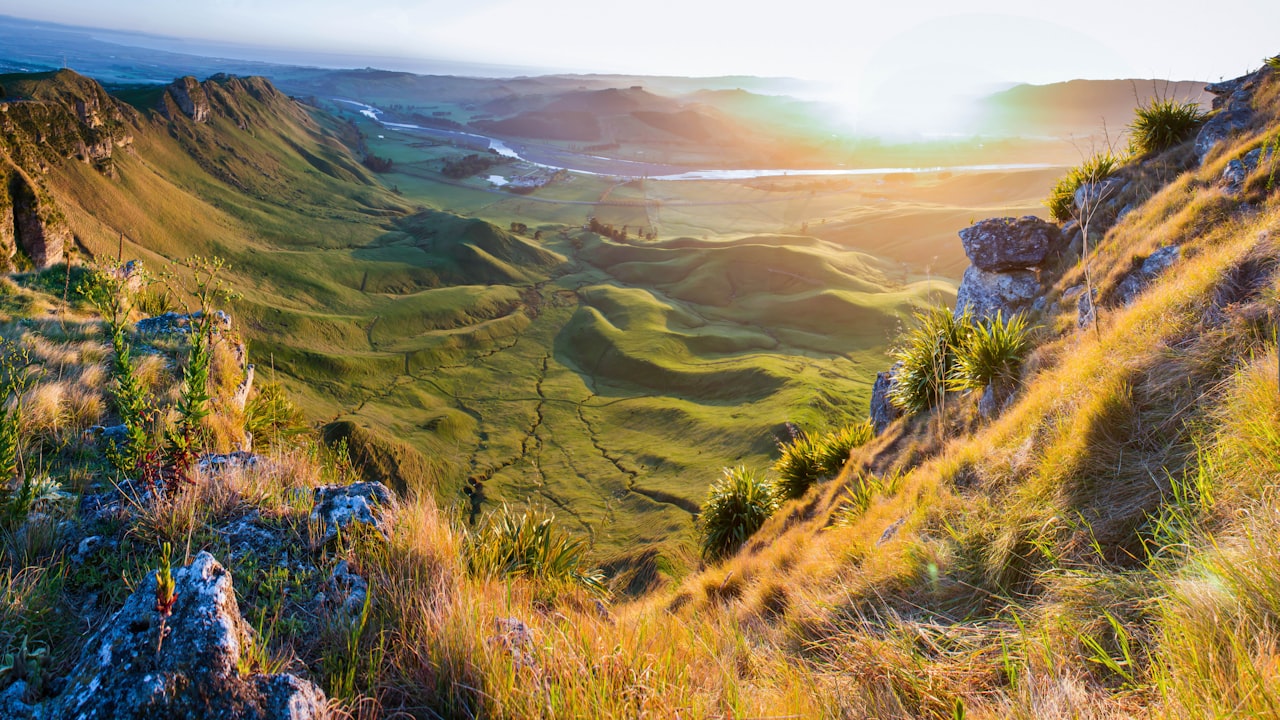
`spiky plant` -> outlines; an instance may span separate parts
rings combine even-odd
[[[1031,346],[1030,330],[1025,315],[1019,313],[1005,319],[999,310],[994,317],[977,323],[967,334],[957,350],[954,366],[948,382],[956,390],[982,390],[991,385],[1006,386],[1016,380],[1026,355]]]
[[[1182,143],[1193,135],[1203,122],[1206,115],[1198,103],[1188,101],[1182,102],[1171,99],[1153,99],[1150,103],[1137,106],[1135,116],[1129,127],[1132,153],[1141,155],[1158,152]]]
[[[725,468],[722,479],[711,486],[699,517],[698,524],[703,556],[709,560],[718,560],[733,553],[747,541],[777,509],[779,500],[775,487],[763,474],[742,466]]]
[[[801,497],[815,481],[823,476],[822,444],[819,439],[802,432],[790,443],[779,445],[781,453],[773,468],[778,477],[776,484],[777,492],[781,498],[790,499]]]
[[[504,504],[501,508],[488,514],[476,530],[467,536],[468,565],[473,573],[486,577],[511,576],[527,577],[531,579],[574,582],[592,591],[604,592],[604,575],[587,567],[587,555],[590,548],[586,538],[571,535],[555,524],[555,515],[542,510],[528,509],[518,513]]]
[[[1065,222],[1075,218],[1075,194],[1080,187],[1103,180],[1112,175],[1122,165],[1123,159],[1108,151],[1094,155],[1059,179],[1051,191],[1049,197],[1044,203],[1048,208],[1053,219],[1059,222]]]
[[[895,382],[888,395],[889,400],[895,407],[908,414],[917,414],[931,408],[939,402],[946,390],[958,349],[973,329],[972,313],[967,307],[958,317],[945,307],[940,306],[915,314],[915,326],[905,334],[899,345],[891,354],[900,365],[895,374]]]
[[[869,420],[841,427],[822,436],[817,443],[816,454],[822,477],[838,475],[848,460],[853,449],[864,445],[874,437],[874,427]]]

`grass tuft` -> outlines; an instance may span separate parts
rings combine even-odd
[[[710,487],[698,521],[703,557],[717,561],[735,552],[776,510],[779,504],[778,495],[773,483],[756,471],[740,466],[725,469],[723,478]]]
[[[1171,99],[1153,99],[1150,103],[1137,106],[1134,119],[1129,126],[1131,152],[1136,155],[1153,154],[1175,146],[1191,138],[1203,123],[1206,115],[1197,103],[1188,101],[1182,102]]]
[[[1073,168],[1057,182],[1050,192],[1050,196],[1045,202],[1053,219],[1059,222],[1066,222],[1073,219],[1075,211],[1075,194],[1080,187],[1103,180],[1109,177],[1119,168],[1123,161],[1120,157],[1108,151],[1094,155],[1079,166]]]
[[[482,577],[523,577],[535,580],[575,583],[595,592],[604,592],[604,577],[599,571],[587,568],[587,556],[590,549],[587,539],[572,536],[555,524],[555,515],[541,510],[529,509],[518,513],[504,504],[500,509],[488,514],[477,529],[467,537],[468,559],[471,571]]]

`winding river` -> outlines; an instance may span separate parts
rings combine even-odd
[[[383,110],[351,99],[332,98],[337,102],[357,107],[360,113],[387,128],[421,134],[495,152],[500,155],[553,170],[565,170],[581,174],[625,178],[642,178],[661,181],[695,181],[746,180],[758,178],[793,176],[857,176],[908,173],[1005,171],[1042,169],[1054,166],[1042,163],[966,165],[954,166],[803,169],[723,169],[689,170],[676,166],[627,160],[577,153],[550,146],[517,143],[469,132],[382,120]]]

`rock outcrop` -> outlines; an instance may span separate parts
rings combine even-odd
[[[36,268],[44,268],[62,261],[65,249],[72,241],[71,234],[61,214],[47,199],[43,198],[31,182],[23,173],[15,171],[10,175],[6,184],[6,201],[2,205],[7,206],[6,218],[0,220],[0,255],[11,263],[18,250],[22,251]]]
[[[1126,275],[1117,285],[1115,291],[1115,297],[1117,301],[1125,305],[1131,304],[1136,297],[1149,285],[1181,258],[1182,251],[1180,245],[1170,245],[1156,251],[1142,261],[1140,265]]]
[[[974,266],[986,272],[1000,272],[1038,267],[1043,264],[1051,252],[1059,248],[1062,242],[1061,234],[1057,226],[1033,216],[1027,216],[1020,218],[1004,217],[983,220],[959,232],[966,255]]]
[[[1232,135],[1248,128],[1254,119],[1254,111],[1252,105],[1253,93],[1263,73],[1270,72],[1266,67],[1253,73],[1227,81],[1206,85],[1205,90],[1215,96],[1212,102],[1213,112],[1198,133],[1195,142],[1195,152],[1202,163],[1213,149]]]
[[[238,668],[250,631],[239,611],[230,573],[209,554],[202,552],[187,566],[173,571],[176,597],[171,616],[163,621],[156,607],[157,578],[153,572],[128,599],[125,604],[86,644],[79,661],[68,677],[64,693],[36,711],[39,717],[91,720],[113,718],[202,718],[219,719],[246,718],[308,720],[328,717],[324,693],[312,683],[290,675],[242,675]]]
[[[353,530],[355,525],[362,525],[372,528],[386,538],[390,537],[391,516],[396,506],[392,492],[380,482],[359,482],[348,485],[330,485],[315,488],[313,497],[314,503],[310,521],[321,525],[322,535],[316,544],[323,545],[332,542],[342,533]]]
[[[168,119],[175,119],[174,109],[197,123],[206,123],[213,111],[204,88],[195,77],[186,76],[175,80],[167,88],[160,100],[157,109]]]
[[[1019,218],[993,218],[984,220],[958,232],[966,253],[972,264],[965,272],[958,290],[955,312],[957,316],[968,310],[981,319],[990,317],[1001,311],[1006,316],[1028,309],[1041,292],[1037,269],[1062,250],[1065,243],[1061,231],[1053,224],[1032,216]]]
[[[895,420],[900,416],[900,411],[889,401],[889,394],[893,386],[895,372],[899,366],[895,365],[889,372],[879,372],[873,385],[869,413],[875,434],[881,433]]]

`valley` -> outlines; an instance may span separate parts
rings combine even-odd
[[[50,163],[43,185],[86,259],[139,258],[158,271],[191,254],[225,257],[239,297],[232,309],[269,381],[283,384],[310,419],[361,457],[392,457],[400,491],[429,493],[467,519],[504,504],[548,506],[571,520],[614,567],[685,568],[699,503],[724,466],[770,464],[779,443],[799,431],[820,431],[864,418],[873,377],[906,317],[922,306],[951,301],[965,260],[953,233],[976,216],[1043,213],[1040,201],[1060,168],[981,168],[673,180],[561,171],[375,119],[358,103],[313,99],[301,105],[262,80],[229,78],[118,88],[112,100],[90,80],[63,70],[50,75],[0,77],[9,95],[62,108],[71,123],[80,97],[117,109],[129,142],[110,154],[108,172],[71,159]],[[490,178],[546,180],[513,193]],[[470,174],[448,170],[462,161],[486,169]],[[390,166],[372,173],[369,157]]]

